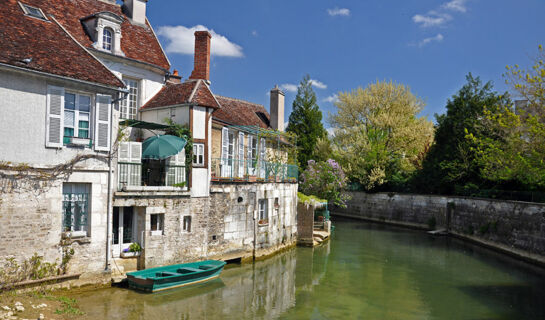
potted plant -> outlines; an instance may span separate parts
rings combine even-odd
[[[136,242],[130,244],[129,248],[125,248],[121,253],[121,257],[124,258],[128,258],[140,256],[141,251],[142,249],[140,245]]]

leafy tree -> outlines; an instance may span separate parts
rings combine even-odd
[[[467,137],[474,145],[477,152],[477,160],[481,167],[481,176],[494,182],[527,190],[545,189],[545,65],[544,61],[545,55],[542,46],[539,46],[539,55],[531,69],[527,70],[521,69],[518,65],[508,66],[506,76],[508,85],[509,83],[521,99],[513,106],[490,106],[485,111],[485,118],[481,125],[495,134],[490,136],[480,137],[468,132]]]
[[[341,164],[351,180],[363,184],[368,191],[386,184],[395,185],[403,184],[420,164],[420,155],[432,141],[433,129],[433,124],[425,118],[416,116],[424,106],[423,101],[411,93],[410,89],[403,85],[392,82],[383,82],[377,81],[364,89],[360,87],[350,92],[339,92],[339,101],[335,104],[338,110],[336,114],[330,117],[330,122],[335,129],[335,134],[333,141],[335,152]]]
[[[286,131],[291,132],[297,135],[298,159],[299,167],[303,170],[306,168],[308,160],[313,159],[314,155],[314,149],[318,139],[326,136],[326,132],[322,123],[322,113],[319,108],[314,90],[312,88],[312,83],[309,75],[306,75],[300,83],[297,94],[293,103],[293,110],[289,118],[289,122]]]
[[[493,132],[487,128],[482,126],[482,122],[485,117],[485,106],[507,105],[509,101],[508,95],[501,96],[492,90],[493,86],[490,82],[483,84],[479,77],[473,77],[471,73],[466,76],[467,83],[446,103],[446,114],[436,115],[437,123],[435,134],[435,141],[424,160],[422,169],[413,181],[417,192],[421,192],[453,194],[457,187],[467,187],[475,188],[486,185],[486,180],[480,177],[481,164],[476,159],[476,155],[471,142],[465,137],[469,133],[481,138],[493,136]]]
[[[317,162],[313,160],[309,160],[307,168],[302,174],[300,184],[301,190],[304,194],[316,196],[338,206],[345,207],[345,202],[349,198],[341,191],[346,188],[347,180],[343,171],[339,164],[331,159],[330,160]]]

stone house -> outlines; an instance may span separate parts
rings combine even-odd
[[[210,35],[206,32],[196,32],[195,70],[184,83],[177,73],[170,74],[170,64],[146,16],[147,0],[125,0],[121,6],[110,0],[6,0],[0,8],[0,125],[0,244],[0,261],[12,257],[22,261],[37,253],[47,261],[61,263],[66,256],[66,247],[74,250],[66,273],[81,274],[81,282],[96,282],[98,277],[110,279],[107,270],[128,268],[145,267],[212,257],[229,258],[245,258],[266,254],[295,242],[296,173],[291,179],[253,180],[237,181],[213,178],[212,156],[219,147],[214,145],[215,130],[224,130],[221,126],[257,126],[267,131],[269,116],[264,107],[212,94],[209,81]],[[160,162],[147,162],[141,159],[142,146],[139,141],[162,129],[165,117],[190,127],[194,144],[192,169],[187,171],[184,152]],[[229,101],[237,101],[238,108],[247,105],[255,109],[245,115],[260,118],[249,123],[229,119]],[[120,259],[123,251],[134,241],[145,247],[141,257],[127,260]],[[247,155],[252,145],[248,136],[243,145]],[[119,136],[120,120],[130,125]]]

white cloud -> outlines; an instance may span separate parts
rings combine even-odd
[[[336,129],[332,127],[328,128],[326,130],[330,138],[331,137],[335,136],[335,133]]]
[[[447,10],[455,11],[465,13],[467,10],[465,3],[468,1],[466,0],[453,0],[443,4],[441,7]]]
[[[254,30],[251,32],[252,36],[257,37],[258,36],[258,32],[255,30]]]
[[[237,57],[242,57],[244,56],[242,47],[232,42],[224,36],[216,33],[214,30],[211,30],[202,25],[199,25],[189,28],[182,26],[162,26],[158,28],[157,34],[164,37],[168,40],[168,44],[166,46],[166,51],[169,53],[190,54],[194,54],[194,35],[195,31],[208,31],[212,34],[211,45],[211,54],[216,56]]]
[[[321,82],[317,80],[311,79],[310,81],[311,85],[315,87],[315,88],[322,89],[326,89],[327,87],[327,85],[322,82]]]
[[[284,84],[280,85],[280,88],[285,91],[292,92],[297,92],[298,86],[294,84]]]
[[[452,0],[444,3],[435,10],[431,10],[424,14],[417,14],[412,17],[413,22],[423,27],[434,27],[441,26],[453,19],[453,17],[447,12],[454,12],[463,13],[467,12],[467,8],[465,4],[469,0]]]
[[[419,24],[423,27],[427,27],[440,26],[453,19],[452,18],[449,14],[439,13],[438,13],[434,11],[429,11],[426,15],[422,15],[418,14],[412,17],[413,21],[417,24]]]
[[[346,8],[340,8],[336,7],[332,9],[327,9],[328,14],[331,16],[349,16],[350,14],[350,10]]]
[[[322,100],[325,102],[334,103],[335,103],[339,101],[338,95],[336,94],[332,94],[334,95],[329,96]]]
[[[442,34],[437,34],[437,35],[433,37],[429,37],[424,39],[419,42],[418,43],[418,47],[422,47],[432,42],[439,42],[443,41],[444,37]]]

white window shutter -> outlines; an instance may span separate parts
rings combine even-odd
[[[111,117],[110,112],[111,96],[105,95],[97,94],[96,99],[96,107],[95,111],[96,121],[95,120],[96,127],[94,136],[95,144],[95,150],[100,151],[109,151],[110,147],[110,122]]]
[[[226,127],[222,128],[222,153],[221,158],[223,159],[227,159],[229,155],[228,156],[229,150],[229,136],[228,138],[229,131]]]
[[[64,101],[64,88],[60,87],[52,86],[48,86],[47,91],[47,108],[46,131],[46,147],[54,147],[59,148],[63,146],[63,126],[62,121]]]
[[[244,169],[245,168],[244,153],[244,139],[245,135],[243,132],[239,132],[239,137],[238,141],[239,145],[238,160],[239,160],[238,165],[238,175],[239,177],[243,177],[246,173]]]
[[[130,162],[130,142],[120,142],[119,144],[118,157],[118,161],[121,162]]]
[[[138,142],[130,142],[130,162],[133,163],[141,163],[142,147],[142,143]]]

